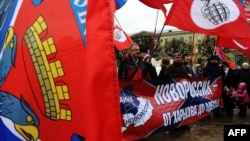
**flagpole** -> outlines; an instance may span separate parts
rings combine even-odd
[[[155,45],[156,31],[157,24],[158,20],[158,16],[159,10],[157,10],[157,13],[156,18],[154,31],[152,44],[151,53],[152,51],[153,50]]]
[[[195,33],[193,33],[193,39],[191,53],[191,62],[190,66],[192,67],[194,62],[193,60],[193,56],[194,52],[193,54],[194,48],[194,42],[195,38],[194,40],[195,36]]]
[[[151,57],[153,55],[156,50],[156,48],[157,48],[159,44],[158,41],[159,41],[165,26],[165,24],[163,24],[161,31],[158,36],[156,41],[154,42],[154,46],[152,51],[150,53]]]
[[[207,35],[204,36],[206,37],[204,37],[202,42],[201,45],[203,48],[203,45],[205,41],[205,40],[207,37]],[[197,58],[199,53],[197,53],[193,62],[196,62]],[[201,48],[201,50],[202,50],[202,49]]]
[[[159,10],[157,10],[157,14],[155,24],[154,36],[155,38],[157,24],[158,20],[158,16]]]

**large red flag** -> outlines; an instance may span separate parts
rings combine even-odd
[[[162,11],[166,17],[166,13],[167,11],[164,5],[165,4],[167,4],[172,2],[175,0],[141,0],[139,1],[152,8],[163,10]]]
[[[1,33],[6,30],[0,60],[0,128],[0,141],[22,141],[26,140],[61,141],[122,141],[121,122],[120,101],[118,81],[113,40],[114,24],[114,1],[108,0],[65,0],[61,1],[53,0],[11,0],[2,0],[1,3],[5,11],[1,15]]]
[[[133,41],[130,36],[126,33],[117,25],[115,25],[114,30],[114,43],[115,47],[119,50],[123,50],[129,48],[133,42]]]
[[[239,4],[238,0],[199,0],[175,0],[169,13],[168,18],[166,21],[166,25],[171,25],[181,29],[186,30],[193,32],[213,35],[226,36],[234,38],[234,37],[238,37],[242,38],[250,36],[249,28],[243,7]]]
[[[218,46],[222,46],[222,47],[234,49],[239,51],[243,53],[247,56],[250,57],[250,37],[242,38],[235,38],[235,39],[228,37],[219,36],[218,38],[217,36],[217,40],[216,45]]]

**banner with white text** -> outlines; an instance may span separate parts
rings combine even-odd
[[[177,128],[181,126],[189,124],[199,120],[207,116],[212,112],[216,110],[219,110],[222,105],[221,100],[222,85],[221,78],[220,77],[216,78],[202,78],[180,79],[155,80],[151,81],[120,81],[120,101],[123,123],[122,122],[123,139],[127,141],[136,139],[143,138],[173,129]]]

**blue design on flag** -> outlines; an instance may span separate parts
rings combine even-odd
[[[120,102],[122,115],[124,124],[122,128],[122,132],[126,131],[129,126],[132,125],[135,127],[141,126],[143,125],[151,118],[152,114],[153,108],[150,102],[150,100],[140,97],[137,97],[133,91],[133,86],[126,86],[128,87],[123,87],[123,88],[120,93]]]
[[[244,0],[238,0],[240,4],[244,5],[245,4]]]
[[[37,6],[44,0],[32,0],[32,3],[36,6]]]
[[[76,0],[70,0],[70,2],[72,9],[74,13],[74,15],[78,25],[79,31],[81,35],[84,45],[85,48],[86,46],[86,25],[87,9],[88,1],[86,0],[80,0],[76,2],[74,1]]]
[[[13,15],[14,15],[16,6],[17,6],[18,0],[1,0],[0,3],[0,52],[2,52],[2,50],[5,40],[6,33],[8,32],[8,29],[12,21]]]
[[[18,136],[20,136],[26,140],[37,140],[37,139],[39,135],[38,127],[39,125],[39,120],[36,114],[30,106],[24,99],[22,96],[19,100],[19,98],[13,96],[12,94],[4,92],[5,91],[0,91],[0,98],[1,104],[0,117],[1,119],[5,118],[11,121],[12,124],[8,126],[8,129],[11,130],[11,127],[15,126],[14,130],[10,132],[17,133]],[[0,125],[0,129],[4,127]],[[8,131],[4,131],[4,133],[6,132]]]
[[[128,0],[115,0],[115,1],[117,8],[118,9],[119,9],[123,6],[124,6],[127,1]]]
[[[124,88],[123,89],[120,94],[121,99],[123,99],[120,104],[121,106],[121,110],[122,114],[126,114],[130,113],[134,115],[138,112],[138,109],[140,102],[137,98],[137,96],[133,93],[132,88],[132,86],[128,86],[130,87]]]
[[[9,45],[11,44],[6,45],[6,48],[2,51],[2,55],[0,57],[0,71],[1,69],[0,74],[0,86],[2,86],[6,78],[7,77],[10,70],[14,65],[16,54],[16,47],[17,49],[16,40],[16,36],[15,34],[12,38],[12,44],[13,46]]]

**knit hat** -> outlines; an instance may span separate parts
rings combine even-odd
[[[152,56],[148,55],[150,54],[146,54],[143,58],[143,62],[144,61]]]
[[[244,62],[243,64],[242,62],[242,67],[244,66],[248,66],[250,65],[246,62]]]

